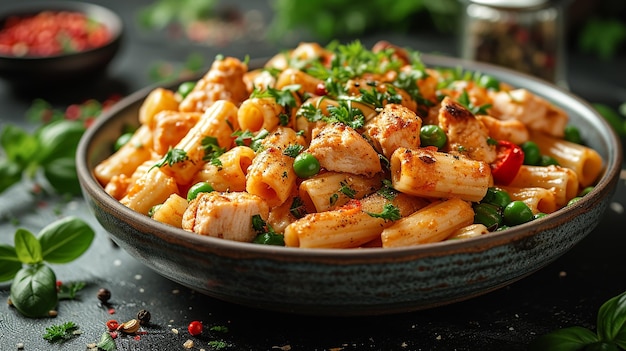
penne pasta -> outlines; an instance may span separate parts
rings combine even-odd
[[[238,146],[231,149],[218,157],[218,162],[207,162],[196,174],[191,183],[195,184],[202,181],[209,183],[214,190],[224,192],[228,191],[237,192],[245,191],[246,187],[246,176],[248,169],[256,155],[254,151],[250,148],[245,146]]]
[[[523,165],[513,180],[509,185],[510,187],[527,188],[538,187],[551,190],[555,196],[555,201],[558,208],[565,206],[569,200],[578,195],[579,185],[578,177],[575,172],[568,168],[553,165],[545,167]]]
[[[140,213],[147,215],[151,208],[162,203],[173,193],[178,193],[178,188],[175,179],[167,175],[157,168],[152,168],[138,179],[130,188],[128,192],[120,201],[124,205]]]
[[[556,196],[554,190],[537,187],[518,188],[512,187],[504,186],[500,187],[507,192],[511,198],[512,201],[523,201],[531,209],[534,214],[541,213],[549,214],[557,210],[558,208],[556,201]]]
[[[436,202],[425,207],[406,217],[399,220],[392,225],[384,229],[381,234],[382,242],[383,247],[387,248],[416,245],[441,241],[447,238],[460,229],[473,223],[474,217],[474,212],[470,203],[457,198],[452,198],[445,200]]]
[[[531,138],[539,147],[541,153],[552,157],[558,162],[560,166],[566,167],[572,169],[577,175],[581,187],[589,186],[595,182],[603,169],[603,161],[598,152],[588,147],[541,133],[534,133]]]
[[[154,128],[155,121],[155,117],[159,112],[166,111],[177,111],[179,107],[179,103],[174,92],[168,89],[160,88],[154,88],[148,95],[141,105],[139,111],[139,122],[143,125],[145,125],[151,129]]]
[[[352,199],[360,199],[380,189],[382,182],[382,177],[368,177],[345,173],[325,172],[302,181],[299,187],[299,195],[304,205],[308,212],[323,212],[343,205]]]
[[[168,224],[174,226],[178,228],[182,228],[182,222],[184,213],[188,206],[188,200],[175,193],[173,193],[162,204],[157,207],[152,216],[153,219],[162,223]]]
[[[447,198],[456,197],[468,201],[478,202],[483,198],[492,182],[490,167],[484,162],[471,160],[467,158],[437,151],[433,148],[422,148],[413,150],[399,147],[392,155],[390,160],[391,166],[391,178],[394,188],[399,191],[416,196],[432,198]]]

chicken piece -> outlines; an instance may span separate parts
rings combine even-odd
[[[160,111],[155,117],[155,126],[153,134],[153,141],[154,151],[161,155],[165,155],[170,148],[175,146],[188,132],[197,122],[203,114],[195,112],[190,112],[184,113],[176,111]]]
[[[447,150],[455,152],[459,151],[471,159],[488,163],[492,163],[496,158],[496,151],[495,146],[488,143],[489,134],[488,130],[483,123],[475,117],[472,113],[459,103],[449,97],[445,97],[442,101],[439,116],[439,125],[447,135],[448,141]]]
[[[478,115],[477,117],[487,128],[491,137],[497,140],[506,140],[518,145],[520,145],[530,139],[530,134],[526,126],[520,121],[516,119],[504,120],[500,120],[490,116],[484,115]]]
[[[568,122],[568,116],[563,110],[544,99],[524,89],[517,89],[509,91],[492,92],[492,106],[489,112],[492,116],[502,120],[517,119],[526,125],[530,129],[546,133],[553,136],[561,138],[564,134],[564,130]]]
[[[251,242],[257,234],[252,226],[252,216],[260,215],[263,220],[267,220],[269,215],[269,207],[265,201],[258,196],[244,192],[212,192],[208,193],[201,193],[189,203],[187,210],[183,213],[182,229],[199,234],[241,242]]]
[[[218,100],[226,100],[238,105],[248,98],[249,94],[244,77],[247,72],[247,65],[236,58],[231,57],[227,57],[223,59],[216,59],[209,70],[196,84],[194,88],[181,102],[178,109],[183,112],[203,112]]]
[[[330,171],[343,172],[363,175],[371,177],[382,170],[379,157],[377,153],[371,145],[356,131],[352,128],[340,123],[335,123],[322,126],[313,130],[313,137],[307,151],[315,156],[319,161],[322,168]]]
[[[422,121],[414,112],[403,106],[398,104],[387,104],[378,116],[365,126],[366,132],[373,142],[378,151],[388,158],[390,158],[392,153],[399,147],[405,147],[409,149],[413,149],[420,146],[420,130],[422,125]]]

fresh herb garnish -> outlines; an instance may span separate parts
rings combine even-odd
[[[390,203],[384,205],[383,210],[379,213],[375,213],[365,212],[372,217],[377,218],[381,218],[385,220],[386,221],[394,221],[400,219],[401,217],[400,211],[398,207],[392,204],[388,204]]]
[[[257,235],[253,241],[253,243],[269,245],[285,246],[283,234],[275,233],[274,229],[263,220],[260,215],[252,215],[252,226]]]
[[[174,164],[187,161],[189,158],[185,150],[176,148],[170,148],[163,158],[153,165],[151,168],[160,168],[166,165],[172,167]]]
[[[589,329],[577,326],[560,329],[541,336],[533,341],[530,346],[530,351],[577,350],[622,350],[626,349],[626,292],[607,300],[600,308],[597,317],[597,332],[595,333]]]
[[[485,104],[480,106],[476,106],[472,103],[466,90],[463,90],[463,91],[459,97],[458,100],[459,103],[469,110],[472,114],[477,115],[484,115],[488,114],[487,109],[491,108],[491,104]]]
[[[77,298],[77,293],[81,290],[86,286],[85,282],[71,282],[69,283],[62,283],[58,288],[58,298],[59,300],[63,299],[67,299],[71,300]]]
[[[99,341],[96,346],[97,346],[98,350],[109,351],[117,350],[116,349],[116,345],[114,340],[109,332],[104,332],[101,336]]]
[[[354,129],[362,128],[365,124],[365,117],[363,113],[359,108],[352,107],[351,101],[341,100],[337,106],[332,105],[328,106],[329,115],[326,119],[327,123],[339,122],[344,124]]]
[[[395,88],[391,85],[387,85],[386,91],[382,92],[378,90],[376,86],[371,86],[371,89],[360,89],[361,95],[357,98],[355,100],[371,105],[375,109],[380,110],[387,104],[399,104],[402,100],[402,96],[398,94]]]
[[[297,156],[301,153],[304,148],[305,147],[299,144],[291,144],[293,145],[289,145],[284,149],[283,154],[289,157],[295,158]]]
[[[42,337],[49,342],[64,341],[68,340],[77,335],[73,332],[78,329],[78,325],[71,321],[69,321],[62,324],[49,326],[45,329],[45,333]]]
[[[219,147],[218,138],[210,136],[205,136],[201,142],[203,150],[204,148],[204,152],[203,161],[210,161],[216,159],[224,153],[226,152],[226,148]]]
[[[382,196],[387,200],[391,201],[395,199],[398,193],[398,191],[393,188],[391,181],[387,179],[383,179],[382,183],[383,185],[377,192],[378,194]]]
[[[299,197],[294,197],[294,198],[290,207],[290,212],[294,217],[298,219],[304,217],[307,213],[303,200]]]
[[[83,254],[90,246],[95,235],[93,229],[86,223],[76,217],[67,217],[56,221],[43,228],[37,236],[24,229],[18,229],[15,234],[14,239],[15,246],[0,245],[0,264],[1,269],[0,281],[13,280],[10,291],[10,296],[13,306],[22,314],[27,317],[43,317],[48,316],[49,312],[55,309],[59,298],[57,291],[55,272],[43,262],[58,264],[71,262]]]

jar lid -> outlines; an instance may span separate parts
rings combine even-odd
[[[467,2],[487,6],[507,9],[518,10],[523,10],[535,8],[543,7],[554,1],[552,0],[470,0]]]

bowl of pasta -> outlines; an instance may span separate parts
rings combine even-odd
[[[422,309],[472,298],[509,284],[539,270],[572,248],[599,223],[617,184],[622,160],[620,141],[607,123],[583,100],[551,84],[503,68],[446,57],[424,55],[383,41],[368,49],[358,42],[325,46],[307,42],[260,63],[229,57],[216,58],[206,73],[190,81],[150,87],[130,95],[108,111],[84,134],[77,151],[77,170],[87,204],[112,239],[133,256],[167,278],[215,298],[257,308],[301,314],[342,315],[393,313]]]

